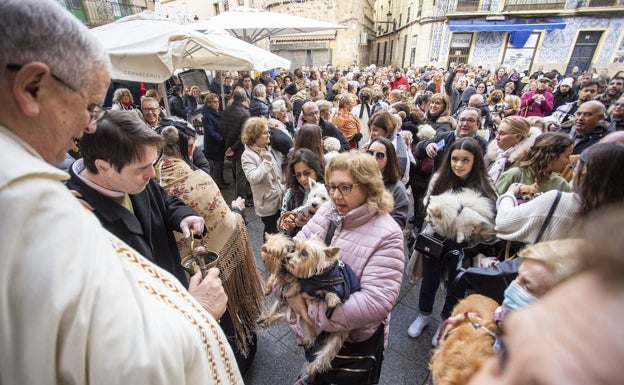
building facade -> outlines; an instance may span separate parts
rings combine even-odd
[[[122,17],[137,13],[147,9],[153,9],[154,0],[57,0],[61,5],[67,9],[85,24],[89,27],[95,27],[112,22]]]
[[[622,0],[408,0],[377,0],[375,5],[376,15],[384,15],[386,23],[375,23],[377,37],[371,46],[371,57],[373,62],[379,65],[408,66],[412,64],[416,66],[431,65],[447,68],[451,63],[467,63],[492,68],[502,65],[522,71],[533,70],[542,65],[546,70],[556,69],[567,74],[576,65],[581,69],[607,68],[611,74],[622,68],[624,44],[624,5]]]

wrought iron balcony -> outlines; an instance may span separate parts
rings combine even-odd
[[[477,11],[481,10],[479,8],[480,0],[458,0],[455,8],[455,12],[470,12]]]
[[[539,10],[545,10],[564,9],[566,4],[566,0],[508,0],[505,5],[504,11],[516,11]]]
[[[89,27],[93,27],[109,23],[119,18],[140,12],[147,9],[146,7],[132,4],[130,0],[58,0],[64,6],[79,19]]]

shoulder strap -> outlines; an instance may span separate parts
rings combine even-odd
[[[556,197],[540,230],[534,243],[539,243],[544,233],[546,228],[550,222],[556,208],[557,207],[562,195],[562,191],[558,191]]]
[[[336,224],[332,221],[330,221],[330,222],[327,233],[326,234],[325,241],[326,245],[330,245],[333,238],[336,227]]]

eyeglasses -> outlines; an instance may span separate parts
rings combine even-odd
[[[160,108],[158,107],[143,107],[142,110],[145,113],[149,112],[153,113],[157,113],[160,112]]]
[[[370,155],[373,156],[378,160],[382,160],[385,158],[386,154],[382,152],[375,152],[372,150],[367,150],[369,151],[365,151]]]
[[[313,116],[317,116],[318,114],[320,117],[320,111],[312,111],[314,112],[305,113],[304,115],[309,117]]]
[[[337,185],[331,184],[327,185],[329,194],[333,194],[337,189],[340,193],[340,194],[345,196],[350,194],[352,191],[353,187],[354,187],[360,184],[355,183],[357,184],[343,184]]]
[[[312,175],[312,171],[311,170],[307,170],[300,173],[296,173],[292,176],[296,179],[300,179],[302,176],[308,178],[306,177],[310,177]]]
[[[459,121],[459,123],[466,123],[473,124],[477,123],[477,120],[475,119],[469,118],[471,119],[465,118],[460,118]]]
[[[512,134],[513,133],[508,132],[496,131],[496,135],[499,136],[504,136]]]
[[[614,103],[613,106],[616,107],[624,107],[624,103]]]
[[[104,118],[108,111],[98,104],[93,102],[87,103],[87,110],[89,113],[91,119],[89,125],[95,125]],[[56,75],[50,72],[50,76],[62,85],[80,96],[86,101],[86,98],[74,87]],[[11,71],[18,71],[22,69],[23,65],[11,64],[7,64],[6,68]]]
[[[214,103],[218,103],[217,104],[221,101],[217,100],[211,100],[207,103],[212,103],[210,104]]]

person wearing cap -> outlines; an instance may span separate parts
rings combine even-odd
[[[553,94],[554,96],[553,111],[557,110],[561,106],[567,103],[573,102],[577,100],[578,95],[574,89],[573,90],[574,79],[568,77],[561,81],[561,82]]]
[[[521,99],[521,115],[525,117],[534,116],[538,116],[542,117],[552,112],[554,96],[549,89],[550,79],[543,77],[538,80],[537,90],[533,91],[530,91],[524,94]]]
[[[405,86],[405,90],[409,90],[409,83],[407,79],[403,76],[401,68],[397,67],[394,71],[394,80],[391,81],[390,84],[392,90],[398,89],[401,85]]]

